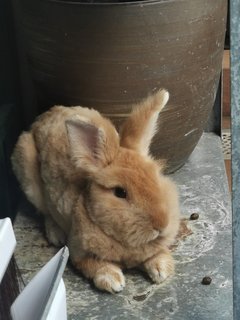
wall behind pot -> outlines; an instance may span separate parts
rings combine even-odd
[[[25,94],[25,118],[29,124],[37,114],[55,104],[91,106],[109,116],[118,124],[131,111],[131,104],[162,87],[168,89],[171,96],[168,106],[162,113],[159,119],[159,129],[151,148],[153,155],[168,159],[169,173],[182,166],[193,150],[200,137],[214,102],[220,74],[224,42],[227,8],[227,0],[136,1],[128,3],[103,4],[45,0],[13,0],[19,37],[20,57],[23,67],[23,90]],[[34,98],[29,96],[29,85],[34,93]]]

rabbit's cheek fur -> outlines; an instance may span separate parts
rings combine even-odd
[[[145,210],[138,209],[134,204],[130,204],[127,199],[120,199],[114,196],[113,191],[92,183],[89,189],[87,205],[89,218],[95,223],[109,236],[120,242],[126,246],[135,247],[145,244],[157,238],[160,232],[154,228],[153,219],[152,215],[147,214]]]
[[[145,244],[155,239],[159,236],[159,231],[153,229],[152,224],[151,217],[144,213],[138,212],[137,210],[133,210],[128,203],[124,204],[124,200],[115,200],[111,198],[107,200],[105,195],[104,201],[97,200],[95,197],[96,202],[92,200],[87,204],[88,212],[89,216],[94,223],[97,224],[104,233],[128,247],[137,247],[143,244]]]
[[[171,217],[169,225],[163,230],[161,234],[162,242],[163,245],[168,246],[172,244],[178,232],[179,226],[180,221],[178,211],[177,213],[176,210],[172,212],[172,217]]]
[[[118,241],[128,247],[137,247],[155,240],[158,236],[163,237],[163,233],[165,229],[172,230],[170,221],[169,220],[169,209],[171,209],[167,202],[162,203],[157,199],[155,199],[156,204],[141,210],[137,205],[131,203],[126,199],[120,199],[115,196],[112,190],[111,190],[93,182],[89,186],[85,204],[90,218],[96,225],[98,225],[105,234]]]

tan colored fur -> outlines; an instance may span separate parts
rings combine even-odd
[[[162,89],[155,95],[148,98],[136,107],[132,114],[123,126],[119,136],[111,122],[103,117],[95,110],[81,107],[67,107],[57,106],[40,116],[32,126],[30,131],[20,136],[12,156],[13,168],[29,200],[45,215],[47,234],[50,242],[59,245],[65,242],[69,246],[71,261],[85,276],[93,279],[95,285],[110,292],[123,290],[125,282],[120,268],[142,265],[153,281],[160,282],[160,277],[165,278],[173,273],[174,263],[168,248],[173,242],[178,231],[179,221],[178,195],[174,183],[162,174],[158,163],[154,161],[148,153],[150,143],[155,131],[158,114],[168,100],[168,93]],[[127,199],[116,197],[114,187],[123,187],[127,192]]]

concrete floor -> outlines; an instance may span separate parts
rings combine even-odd
[[[177,183],[180,192],[181,213],[191,231],[185,238],[180,238],[175,248],[174,255],[176,262],[176,275],[161,285],[153,284],[145,274],[136,270],[130,270],[126,272],[126,287],[121,293],[113,295],[102,293],[93,288],[92,283],[78,274],[68,265],[64,273],[64,280],[66,287],[68,311],[68,320],[75,320],[85,319],[94,320],[132,319],[141,320],[216,320],[228,320],[232,318],[232,263],[231,250],[232,240],[230,203],[220,138],[212,133],[205,133],[187,162],[183,167],[172,175],[172,179]],[[31,211],[27,212],[23,208],[17,217],[14,227],[18,245],[15,252],[15,257],[25,283],[28,283],[35,273],[53,256],[57,249],[48,245],[41,222]],[[204,276],[209,276],[213,279],[211,285],[207,286],[202,285],[201,281]],[[189,221],[189,216],[194,212],[199,213],[199,219],[195,221]]]

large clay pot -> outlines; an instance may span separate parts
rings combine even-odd
[[[49,0],[13,0],[21,46],[21,56],[24,74],[28,73],[32,88],[35,92],[37,104],[27,103],[28,112],[32,117],[55,104],[92,106],[109,116],[118,124],[130,113],[132,103],[138,101],[161,87],[168,89],[171,97],[168,105],[159,118],[159,128],[152,144],[151,151],[156,157],[168,159],[168,172],[173,171],[182,166],[193,150],[199,139],[214,103],[219,80],[224,44],[227,8],[227,0],[177,0],[143,1],[106,1],[92,2]],[[25,86],[25,97],[27,102],[30,89]]]

